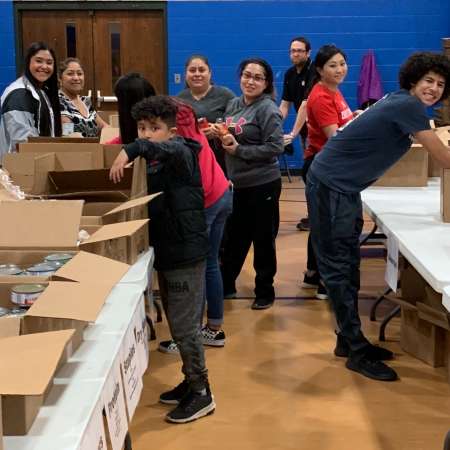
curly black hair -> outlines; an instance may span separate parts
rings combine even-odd
[[[157,95],[151,97],[145,98],[137,103],[132,107],[131,114],[136,121],[143,120],[154,120],[158,118],[170,128],[176,126],[176,122],[177,106],[173,100],[167,95]]]
[[[409,90],[422,78],[430,71],[442,76],[445,80],[445,86],[441,100],[447,99],[450,95],[450,59],[443,54],[431,52],[416,52],[409,57],[401,67],[399,73],[399,83],[401,88]]]

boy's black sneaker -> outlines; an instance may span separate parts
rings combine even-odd
[[[275,299],[257,298],[256,298],[253,303],[251,307],[251,309],[256,310],[260,310],[267,309],[273,306],[274,300]]]
[[[319,284],[315,295],[317,299],[322,300],[326,300],[328,299],[328,295],[325,287],[322,282],[319,282]]]
[[[319,286],[320,280],[320,276],[318,272],[314,272],[314,274],[312,275],[308,275],[308,272],[305,272],[304,275],[303,282],[300,283],[302,288],[309,289],[315,289]]]
[[[184,397],[188,394],[189,390],[189,383],[184,379],[181,383],[171,390],[163,393],[160,395],[159,400],[162,404],[178,405],[182,399]]]
[[[190,390],[186,396],[182,398],[177,407],[166,415],[166,421],[174,423],[187,423],[213,413],[216,406],[212,395],[208,386],[205,396],[200,393]]]
[[[371,360],[364,356],[356,358],[357,357],[349,357],[346,363],[346,367],[351,370],[359,373],[369,378],[380,381],[394,381],[398,379],[397,373],[391,368],[382,362],[380,361],[375,361]]]
[[[388,349],[371,344],[370,343],[367,349],[365,355],[369,359],[375,361],[391,360],[394,358],[394,354]],[[349,346],[346,341],[341,334],[337,333],[336,348],[335,346],[334,352],[335,356],[340,357],[348,357],[350,352]]]

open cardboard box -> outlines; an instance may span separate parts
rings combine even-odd
[[[77,246],[78,232],[80,228],[81,214],[84,201],[76,200],[26,200],[16,202],[0,201],[0,217],[8,219],[0,221],[0,262],[10,263],[18,260],[21,256],[14,253],[19,252],[24,253],[39,251],[39,255],[51,253],[58,251],[72,251],[83,250],[131,264],[135,263],[140,253],[148,250],[148,230],[142,231],[141,228],[147,228],[148,219],[112,224],[101,227],[85,242]]]
[[[440,177],[440,174],[442,166],[429,154],[428,171],[428,177]],[[443,126],[445,127],[434,128],[435,133],[439,137],[443,144],[449,146],[450,144],[450,126]]]
[[[440,193],[440,209],[442,221],[446,223],[450,223],[450,169],[441,169],[440,176],[441,176]]]
[[[9,173],[14,182],[29,194],[49,198],[81,199],[87,202],[121,202],[147,195],[147,184],[146,163],[144,159],[138,157],[131,168],[125,169],[123,178],[120,183],[115,184],[109,178],[109,169],[122,146],[111,145],[113,146],[105,146],[105,166],[96,169],[91,153],[81,151],[77,153],[72,152],[22,153],[7,154],[4,158],[4,167]]]
[[[2,357],[2,363],[8,370],[0,370],[0,392],[2,399],[2,411],[3,431],[5,435],[25,435],[31,427],[40,407],[51,387],[53,378],[68,345],[71,341],[74,330],[62,330],[53,332],[5,337],[0,339],[0,353]],[[8,322],[7,318],[0,320]],[[9,320],[13,324],[14,320]]]
[[[66,153],[90,153],[92,156],[93,168],[104,168],[104,158],[103,147],[100,143],[72,142],[67,141],[68,138],[62,138],[62,142],[30,142],[20,143],[18,146],[18,153],[55,153],[59,154]]]
[[[379,178],[373,186],[395,187],[422,187],[427,185],[428,179],[428,152],[419,144],[413,144],[407,153],[395,164],[380,178]]]

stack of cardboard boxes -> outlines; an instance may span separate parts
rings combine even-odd
[[[0,348],[2,363],[9,369],[0,371],[0,397],[2,401],[3,430],[5,435],[27,434],[48,391],[56,371],[81,344],[84,327],[95,321],[110,291],[142,253],[148,249],[148,232],[147,203],[155,197],[147,195],[145,160],[137,159],[132,168],[126,169],[124,180],[116,186],[108,178],[109,168],[120,150],[120,146],[104,146],[98,143],[58,142],[53,141],[20,144],[19,153],[6,155],[2,167],[7,170],[15,184],[20,186],[29,196],[27,200],[15,200],[6,192],[0,190],[0,264],[16,264],[24,269],[41,261],[50,253],[71,252],[76,255],[51,277],[9,276],[0,278],[0,306],[10,308],[15,306],[11,301],[11,289],[14,284],[45,283],[45,290],[23,317],[0,317]],[[83,243],[78,242],[80,228],[86,230],[91,236]]]

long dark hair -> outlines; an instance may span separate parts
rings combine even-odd
[[[50,102],[54,117],[54,130],[55,136],[61,136],[62,134],[61,118],[60,105],[58,93],[57,61],[55,53],[45,42],[34,42],[29,47],[25,56],[25,62],[24,73],[26,77],[37,90],[43,89],[47,96]],[[47,51],[51,54],[54,64],[54,69],[52,75],[41,85],[33,76],[30,71],[30,62],[32,57],[36,55],[40,51]]]
[[[144,78],[140,73],[136,73],[129,73],[119,78],[114,88],[115,94],[118,100],[119,123],[121,140],[124,145],[132,142],[137,138],[137,125],[131,114],[132,106],[141,100],[148,97],[156,95],[156,91],[149,81]]]
[[[247,65],[252,64],[256,64],[262,67],[264,71],[265,76],[267,85],[263,92],[263,93],[268,94],[275,100],[275,93],[273,71],[269,63],[263,59],[259,58],[249,58],[244,60],[239,64],[238,71],[239,78],[241,78],[244,71]]]
[[[309,89],[310,91],[316,83],[320,81],[321,77],[317,69],[318,68],[323,69],[326,63],[337,54],[341,54],[346,62],[347,61],[347,57],[345,53],[341,49],[337,47],[333,44],[326,44],[319,48],[319,49],[314,60],[315,73]]]

